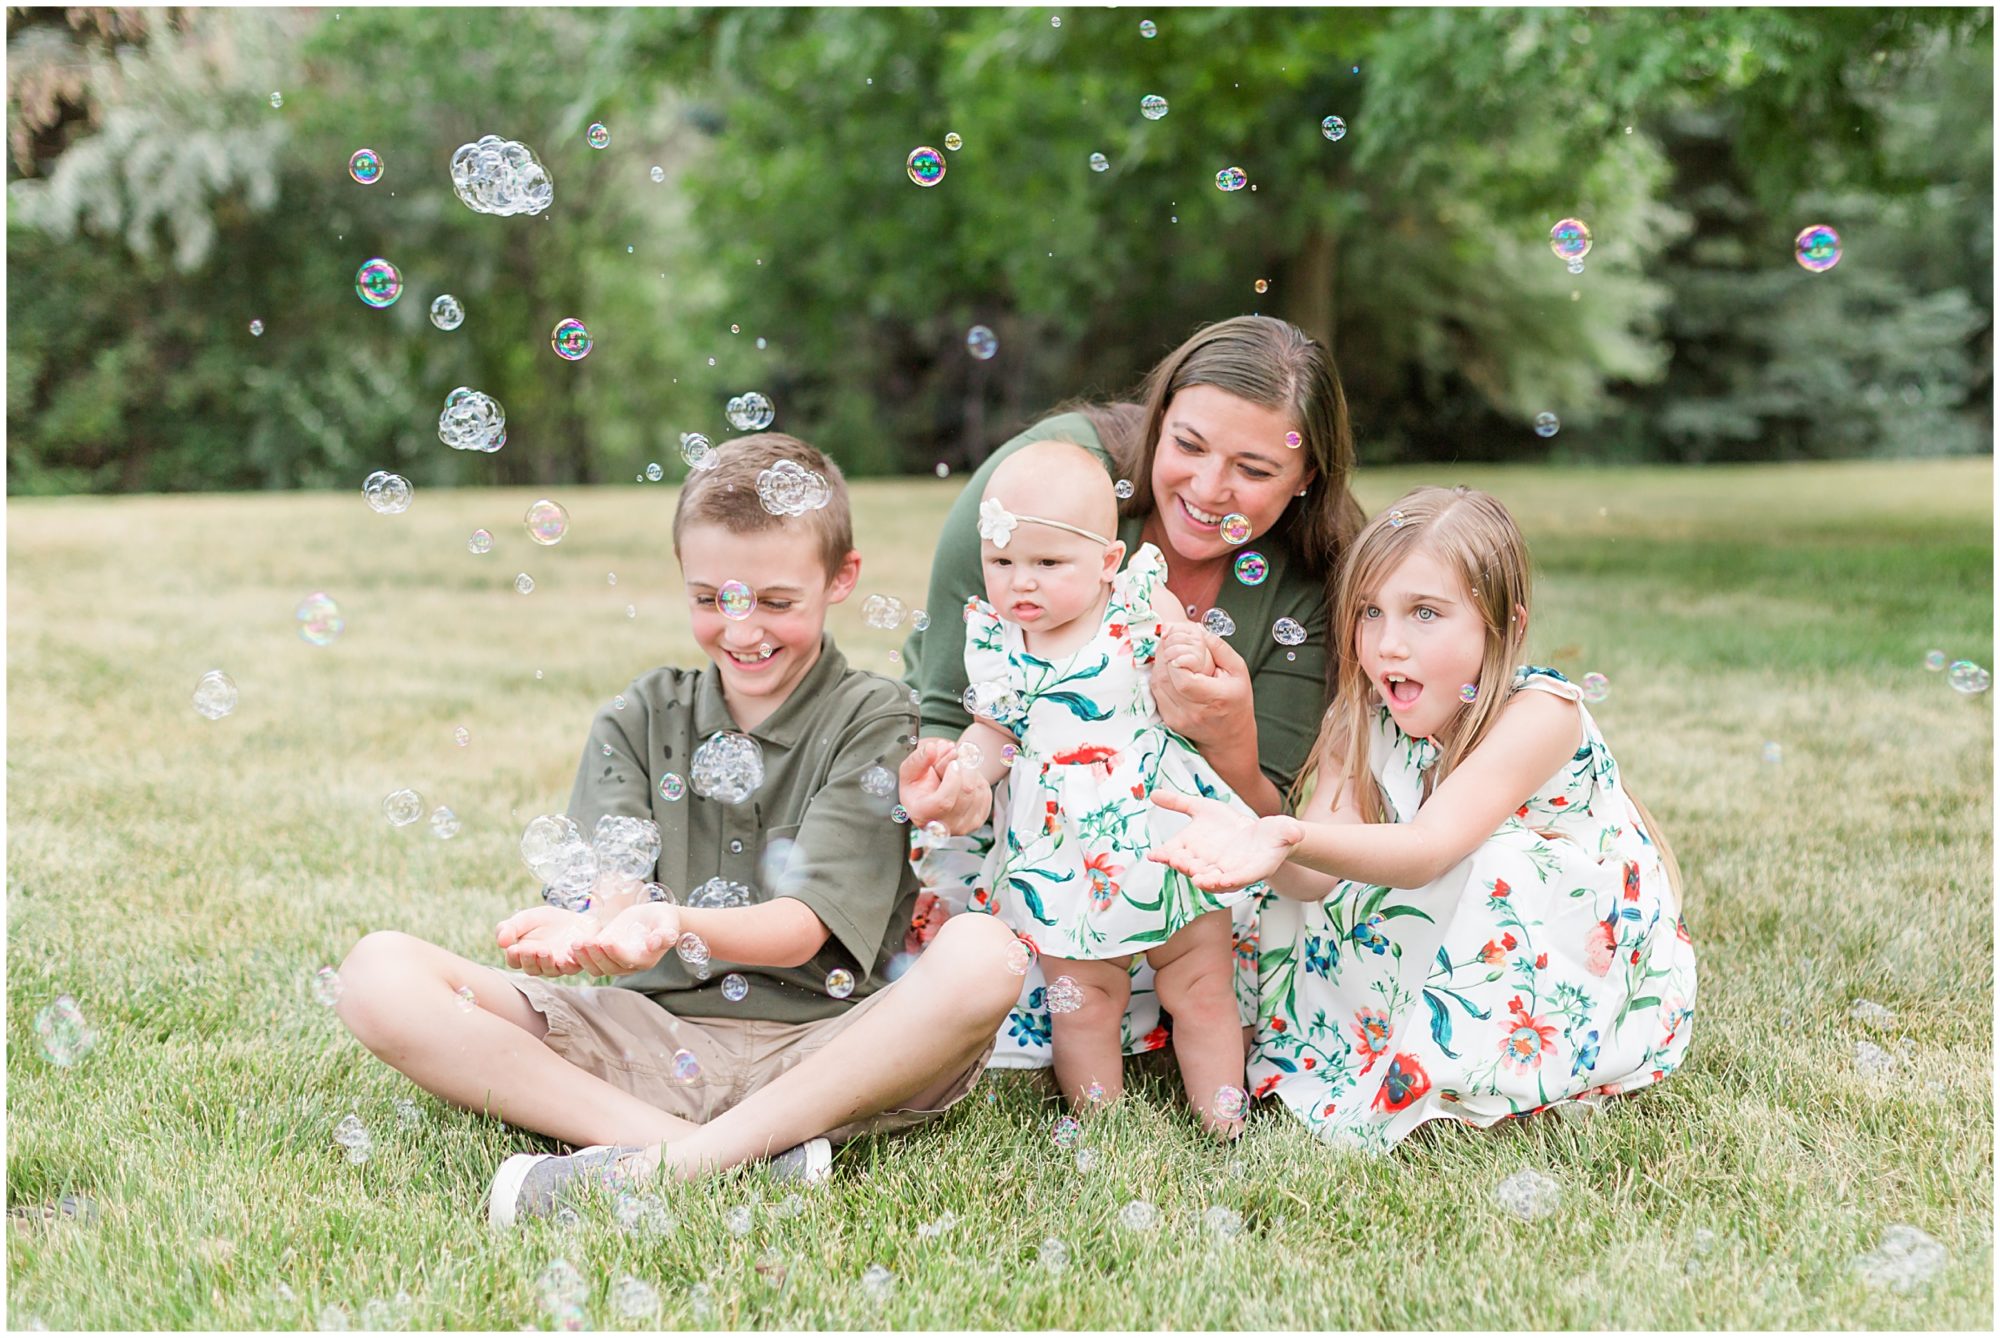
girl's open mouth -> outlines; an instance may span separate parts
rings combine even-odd
[[[1397,706],[1406,707],[1415,703],[1422,691],[1421,683],[1411,680],[1400,674],[1386,674],[1383,679],[1385,698],[1392,707]]]

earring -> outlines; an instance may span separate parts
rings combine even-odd
[[[1307,494],[1308,488],[1303,487],[1294,495],[1298,497],[1303,497]]]

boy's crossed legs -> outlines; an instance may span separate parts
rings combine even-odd
[[[1242,1127],[1242,1111],[1226,1119],[1215,1112],[1215,1094],[1224,1086],[1240,1088],[1244,1081],[1244,1035],[1235,1000],[1231,922],[1227,911],[1212,911],[1199,916],[1145,955],[1156,972],[1156,988],[1162,1008],[1174,1019],[1174,1047],[1189,1102],[1210,1132],[1233,1139]],[[1129,957],[1094,960],[1044,958],[1041,963],[1047,980],[1067,974],[1082,988],[1083,1006],[1066,1014],[1050,1010],[1056,1080],[1073,1109],[1088,1106],[1093,1083],[1101,1088],[1103,1101],[1115,1100],[1123,1091],[1121,1022],[1130,994]]]

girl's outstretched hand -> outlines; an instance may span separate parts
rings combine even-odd
[[[1150,796],[1154,805],[1191,816],[1195,820],[1169,841],[1153,849],[1147,858],[1180,870],[1205,892],[1223,892],[1255,883],[1276,873],[1305,834],[1298,819],[1283,814],[1258,819],[1212,799],[1194,798],[1157,790]]]
[[[680,939],[678,908],[662,901],[632,906],[574,943],[572,951],[580,968],[594,975],[613,976],[645,971],[654,966]]]

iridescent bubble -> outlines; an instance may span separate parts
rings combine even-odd
[[[236,684],[230,676],[219,670],[211,670],[204,673],[199,680],[192,698],[195,710],[205,719],[216,720],[229,715],[237,706],[239,695]]]
[[[1478,692],[1478,685],[1472,682],[1468,682],[1461,685],[1459,695],[1462,703],[1471,704],[1477,700]]]
[[[648,464],[644,472],[648,481],[653,482],[661,481],[664,476],[664,469],[659,463],[653,462]]]
[[[1559,431],[1560,423],[1558,416],[1552,412],[1545,411],[1538,414],[1534,421],[1534,430],[1537,435],[1545,439],[1553,437]]]
[[[990,360],[997,352],[997,339],[993,331],[985,325],[973,325],[967,332],[965,339],[966,346],[971,355],[980,360]]]
[[[1153,39],[1157,34],[1157,28],[1153,20],[1142,20],[1139,31],[1143,39]]]
[[[1267,579],[1269,572],[1269,563],[1262,553],[1255,550],[1245,550],[1237,556],[1233,566],[1234,577],[1241,583],[1247,586],[1259,586]]]
[[[532,593],[535,588],[535,583],[532,577],[526,573],[518,573],[513,585],[519,594],[526,595]],[[541,677],[539,669],[536,676]]]
[[[265,330],[265,326],[261,319],[253,319],[249,324],[249,332],[255,337],[260,337]]]
[[[1971,695],[1987,691],[1990,687],[1991,675],[1986,669],[1969,660],[1952,662],[1946,674],[1951,687],[1963,694]]]
[[[918,609],[911,612],[909,616],[909,622],[913,629],[920,632],[926,630],[930,624],[930,617],[926,610]]]
[[[871,594],[863,600],[862,609],[864,620],[868,626],[881,630],[892,630],[902,622],[905,610],[902,601],[897,597],[880,594]]]
[[[1842,257],[1842,245],[1838,233],[1830,227],[1823,225],[1813,225],[1801,231],[1795,239],[1795,256],[1799,264],[1810,272],[1821,273],[1832,269]]]
[[[761,785],[764,778],[764,765],[760,746],[747,734],[724,731],[715,734],[698,746],[690,760],[690,780],[697,796],[727,803],[738,803],[745,799]]]
[[[483,555],[491,552],[493,545],[493,537],[490,531],[482,528],[475,530],[468,539],[466,545],[468,552],[477,555]]]
[[[931,187],[941,182],[946,172],[945,160],[935,148],[921,146],[911,151],[906,160],[906,170],[910,180],[921,187]]]
[[[748,585],[738,580],[728,580],[717,590],[716,601],[718,610],[727,618],[737,621],[747,619],[756,607],[755,594]]]
[[[948,132],[944,140],[944,145],[947,150],[955,152],[962,148],[963,140],[956,132]]]
[[[351,177],[359,184],[372,185],[381,178],[383,167],[380,157],[374,150],[365,147],[356,150],[350,157],[348,168]]]
[[[1051,27],[1059,29],[1062,25],[1062,21],[1060,16],[1052,16],[1050,20]]]
[[[1347,127],[1345,121],[1337,115],[1328,115],[1320,122],[1321,134],[1329,141],[1338,141],[1344,138],[1347,133]]]
[[[1933,649],[1927,653],[1924,659],[1924,667],[1928,670],[1934,672],[1942,672],[1946,667],[1948,656],[1941,650]]]
[[[344,619],[336,601],[323,591],[315,591],[304,598],[295,608],[295,617],[301,639],[312,645],[322,647],[331,645],[344,632]]]
[[[703,433],[682,433],[680,440],[681,457],[691,470],[710,470],[720,461],[708,438]]]
[[[1034,963],[1038,955],[1033,946],[1025,940],[1017,937],[1007,951],[1005,962],[1007,970],[1013,975],[1023,976]]]
[[[1236,629],[1233,619],[1225,610],[1218,607],[1209,609],[1203,616],[1202,625],[1207,631],[1219,637],[1228,637],[1233,635]]]
[[[1114,485],[1114,495],[1120,500],[1125,500],[1130,498],[1134,495],[1135,487],[1132,481],[1128,479],[1119,479]]]
[[[683,778],[675,772],[665,772],[659,782],[658,789],[662,799],[671,802],[680,800],[684,796],[686,788]]]
[[[1550,246],[1555,255],[1564,261],[1581,260],[1589,253],[1592,245],[1592,235],[1590,229],[1583,221],[1573,218],[1565,218],[1558,221],[1550,230]]]
[[[1051,1137],[1056,1147],[1065,1149],[1075,1146],[1082,1137],[1083,1131],[1081,1123],[1073,1117],[1065,1115],[1057,1119],[1051,1127]]]
[[[455,744],[461,748],[469,746],[471,738],[469,728],[462,726],[454,728],[453,735]]]
[[[1277,619],[1273,626],[1272,635],[1279,644],[1287,646],[1296,646],[1304,643],[1307,638],[1306,630],[1299,622],[1288,617]]]
[[[1253,527],[1247,517],[1239,513],[1231,513],[1224,516],[1219,525],[1219,532],[1226,542],[1232,545],[1239,545],[1246,542],[1252,537]]]
[[[1609,680],[1603,673],[1590,672],[1583,675],[1580,682],[1580,689],[1583,700],[1590,703],[1601,703],[1608,697],[1609,687]]]
[[[750,391],[732,398],[726,406],[726,416],[732,425],[740,431],[761,431],[769,427],[774,418],[774,407],[770,399],[760,392]]]
[[[1066,1014],[1078,1011],[1085,1002],[1084,992],[1078,982],[1068,976],[1058,976],[1047,984],[1045,992],[1045,1001],[1048,1011],[1053,1014]]]
[[[586,134],[587,141],[592,148],[600,150],[606,148],[610,141],[610,133],[607,127],[601,122],[594,122],[588,128]]]
[[[740,1002],[749,992],[749,984],[748,979],[739,973],[732,972],[724,975],[721,984],[721,991],[725,999],[731,1002]]]
[[[435,299],[431,305],[429,315],[432,324],[438,329],[448,331],[457,329],[464,322],[465,314],[463,304],[452,294],[442,294]]]
[[[893,821],[899,824],[904,824],[908,822],[908,814],[902,805],[899,803],[891,806],[890,815]]]
[[[1227,194],[1242,190],[1247,184],[1247,176],[1240,167],[1231,166],[1217,172],[1216,181],[1217,188]]]
[[[344,991],[344,985],[336,969],[331,964],[318,969],[313,976],[310,987],[315,1001],[323,1006],[331,1007],[337,1004]]]
[[[565,508],[552,500],[544,498],[534,501],[524,514],[523,522],[532,541],[541,546],[552,546],[560,542],[565,536],[569,517]]]
[[[364,497],[370,508],[380,514],[400,514],[408,510],[413,498],[413,490],[408,480],[401,475],[377,470],[364,481]]]
[[[967,740],[959,745],[957,751],[957,763],[965,770],[969,771],[978,769],[984,761],[983,751],[977,743]]]
[[[1254,282],[1253,288],[1256,293],[1261,295],[1267,293],[1270,287],[1270,280],[1261,277]]]
[[[1140,107],[1142,114],[1146,119],[1156,121],[1165,116],[1170,109],[1166,99],[1156,94],[1147,94],[1141,100]]]
[[[1388,522],[1391,528],[1401,528],[1407,521],[1406,514],[1399,510],[1391,510],[1388,514]]]
[[[865,769],[859,777],[859,784],[864,793],[876,798],[887,798],[897,792],[897,777],[887,768],[878,764]]]
[[[461,829],[462,824],[452,809],[446,806],[439,806],[431,813],[429,825],[434,836],[442,840],[448,840],[455,836]]]
[[[416,791],[405,788],[393,792],[385,797],[382,806],[384,814],[393,825],[400,827],[410,825],[423,816],[423,803],[421,797]]]
[[[1107,156],[1101,152],[1092,152],[1089,157],[1088,162],[1090,169],[1094,172],[1101,173],[1107,171],[1110,165]]]
[[[96,1034],[86,1021],[74,998],[65,993],[38,1012],[34,1020],[34,1028],[42,1051],[49,1062],[61,1067],[71,1066],[85,1056],[95,1044]]]
[[[1302,435],[1295,430],[1286,432],[1284,440],[1288,449],[1299,449],[1302,444]]]
[[[590,353],[593,341],[587,329],[582,322],[574,318],[565,318],[554,327],[551,337],[551,346],[558,356],[568,361],[578,361]]]
[[[384,258],[376,257],[365,262],[356,273],[355,290],[366,305],[379,309],[392,305],[401,295],[402,281],[398,269]]]

